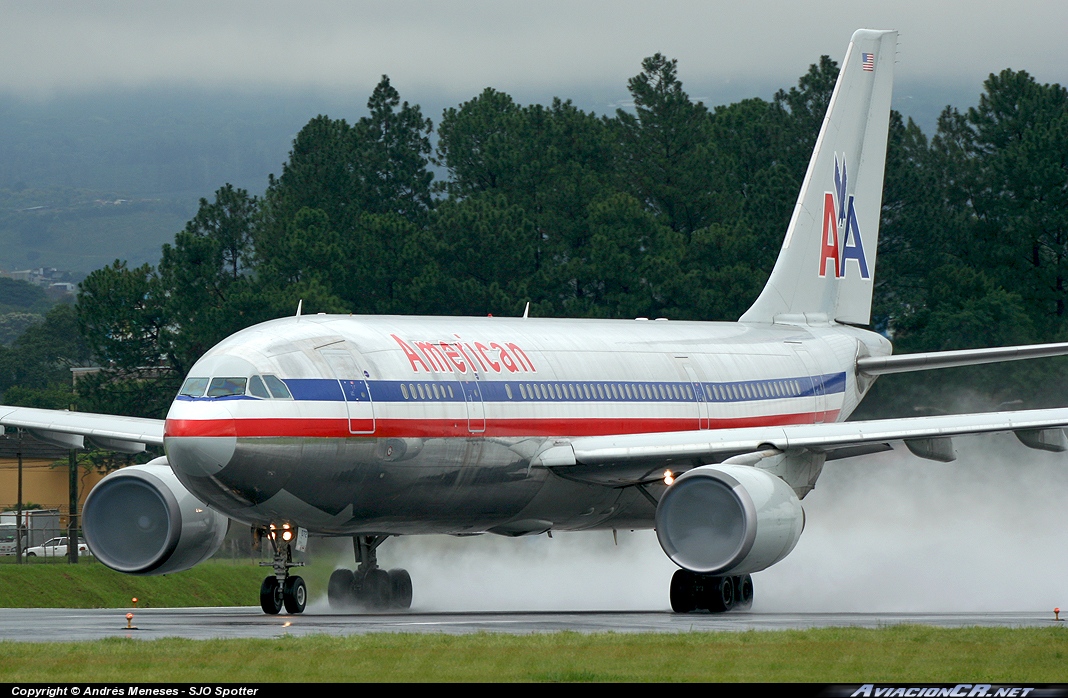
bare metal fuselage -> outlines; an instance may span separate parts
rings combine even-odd
[[[611,468],[613,480],[579,469],[533,468],[530,461],[556,438],[840,421],[854,409],[868,386],[858,384],[854,371],[857,356],[890,354],[889,342],[875,334],[840,325],[820,327],[698,322],[321,316],[275,320],[235,334],[207,353],[189,373],[197,378],[275,376],[287,384],[292,398],[178,396],[168,415],[165,442],[170,466],[193,494],[228,516],[250,524],[291,523],[322,534],[499,533],[517,535],[554,529],[651,528],[661,472]]]

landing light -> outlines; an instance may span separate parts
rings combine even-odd
[[[669,470],[665,470],[663,479],[666,486],[672,485],[675,479],[673,473]]]
[[[288,541],[292,540],[293,536],[293,532],[290,530],[285,530],[282,535],[283,540],[288,542]]]

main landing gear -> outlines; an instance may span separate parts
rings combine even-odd
[[[358,566],[356,570],[338,569],[331,574],[328,587],[328,598],[330,606],[337,609],[363,608],[369,610],[407,610],[412,604],[412,582],[409,573],[401,568],[387,571],[378,567],[376,549],[389,536],[385,535],[361,535],[353,537],[354,552]]]
[[[696,611],[708,611],[712,613],[719,613],[734,610],[743,610],[751,607],[753,596],[753,583],[750,575],[734,576],[716,576],[696,573],[680,569],[675,572],[672,578],[670,588],[670,599],[672,610],[678,613],[688,613]]]
[[[284,606],[287,613],[296,614],[303,612],[306,606],[308,593],[306,584],[300,576],[289,576],[289,568],[304,566],[305,562],[293,562],[290,543],[276,540],[275,531],[272,530],[265,536],[270,543],[274,553],[272,562],[261,562],[259,566],[273,567],[273,574],[265,578],[260,589],[260,604],[263,611],[268,614],[278,614]]]

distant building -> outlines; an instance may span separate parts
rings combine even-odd
[[[69,472],[66,464],[69,451],[63,448],[37,441],[27,435],[22,441],[23,465],[23,503],[31,502],[47,509],[58,509],[61,513],[61,527],[66,527],[69,510]],[[15,510],[18,499],[18,443],[17,439],[0,437],[0,510]],[[83,468],[79,473],[79,511],[83,505],[88,493],[104,476],[94,471],[86,472]]]
[[[0,276],[18,281],[22,281],[45,288],[49,296],[57,299],[69,295],[75,295],[77,288],[77,284],[70,281],[73,275],[71,272],[57,270],[56,268],[38,268],[12,271],[0,271]]]

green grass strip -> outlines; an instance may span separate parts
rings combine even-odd
[[[130,606],[132,596],[139,599],[138,607],[233,606],[258,605],[259,586],[268,571],[249,562],[209,561],[184,572],[158,576],[132,576],[112,571],[98,562],[92,561],[71,565],[62,560],[36,562],[20,565],[0,563],[0,608],[124,608]]]
[[[975,628],[943,629],[924,626],[897,626],[878,630],[851,628],[807,630],[661,634],[601,634],[557,633],[520,636],[501,634],[376,634],[357,636],[282,637],[270,640],[138,640],[116,639],[79,643],[0,643],[0,682],[91,681],[107,682],[452,681],[620,681],[823,682],[1068,682],[1068,631],[1058,627],[1034,629]]]

